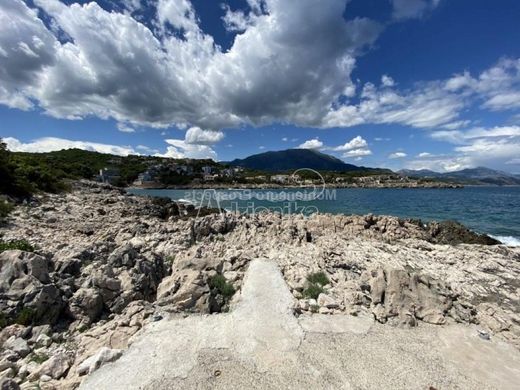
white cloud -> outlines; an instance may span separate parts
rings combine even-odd
[[[469,140],[480,138],[520,137],[520,126],[499,126],[488,129],[484,128],[475,128],[464,131],[435,131],[430,134],[431,137],[435,139],[452,143],[457,144],[465,143]]]
[[[151,148],[145,145],[137,145],[136,148],[138,150],[144,151],[142,152],[149,155],[153,155],[159,153],[160,153],[159,150]]]
[[[316,150],[320,149],[324,146],[323,142],[316,138],[314,139],[308,140],[298,146],[298,148],[303,149],[312,149]]]
[[[387,75],[383,75],[381,79],[381,82],[382,86],[387,87],[391,87],[395,86],[395,82],[391,77]]]
[[[367,141],[360,136],[358,135],[343,145],[332,148],[332,150],[337,151],[349,151],[347,150],[366,148],[368,145]]]
[[[124,123],[117,123],[117,127],[119,131],[127,133],[135,133],[135,129],[132,127]]]
[[[393,5],[393,17],[396,19],[400,19],[417,18],[422,16],[428,11],[433,9],[437,7],[441,0],[390,0]]]
[[[124,12],[108,11],[94,2],[68,5],[56,0],[33,0],[44,15],[53,21],[48,29],[37,13],[20,0],[1,0],[0,7],[0,104],[23,109],[39,106],[48,114],[60,118],[80,118],[92,116],[140,126],[215,129],[248,125],[264,125],[277,122],[316,127],[345,127],[363,124],[399,124],[422,128],[459,130],[465,126],[460,114],[471,105],[479,105],[482,110],[520,110],[520,59],[504,59],[476,76],[464,71],[445,80],[420,82],[408,89],[396,90],[397,83],[387,74],[382,75],[380,87],[371,84],[355,85],[350,77],[361,48],[373,43],[384,27],[365,17],[347,21],[342,17],[348,0],[329,0],[323,3],[312,0],[248,0],[250,12],[234,12],[227,8],[224,20],[228,28],[239,31],[227,52],[215,44],[213,37],[201,30],[197,15],[189,0],[160,0],[151,2],[150,12],[155,19],[149,27],[128,12],[139,8],[142,2],[133,0]],[[439,0],[391,0],[395,19],[418,18],[438,5]]]
[[[463,131],[438,131],[431,134],[434,139],[442,140],[455,144],[453,154],[440,156],[423,156],[419,155],[419,160],[410,161],[407,165],[413,169],[430,169],[442,171],[451,171],[480,166],[487,166],[499,168],[512,164],[511,161],[517,161],[520,151],[520,126],[502,126],[504,127],[482,128],[476,128]]]
[[[288,140],[288,137],[283,137],[282,140],[284,142],[288,142],[289,138]]]
[[[407,154],[403,152],[394,152],[389,155],[388,158],[392,159],[396,159],[403,158],[407,157]]]
[[[187,130],[185,137],[185,141],[187,144],[202,145],[212,145],[217,143],[221,141],[224,137],[224,133],[220,131],[203,130],[198,127],[192,127]]]
[[[217,160],[217,155],[215,151],[210,147],[206,145],[195,145],[186,143],[184,140],[176,139],[166,139],[165,142],[170,145],[167,149],[165,153],[158,153],[155,155],[159,157],[178,158],[208,159]]]
[[[35,153],[56,151],[74,148],[102,153],[126,156],[132,154],[139,154],[130,146],[121,146],[83,141],[76,141],[52,137],[43,137],[27,143],[24,143],[15,138],[7,137],[3,139],[9,150],[17,152],[28,152]]]
[[[359,160],[361,156],[362,157],[372,155],[372,153],[370,150],[366,149],[353,149],[355,150],[350,150],[346,152],[342,155],[343,157],[348,158],[356,157],[356,160]]]
[[[417,156],[417,157],[422,158],[432,157],[432,154],[428,152],[421,152],[423,153],[419,153]]]
[[[199,21],[189,0],[158,0],[153,30],[127,12],[107,11],[94,2],[67,5],[57,0],[34,0],[42,13],[51,18],[54,29],[47,29],[36,13],[19,0],[1,0],[0,5],[0,36],[2,48],[11,48],[8,57],[0,56],[0,102],[11,107],[30,108],[35,101],[47,114],[60,118],[79,118],[94,116],[105,119],[112,118],[120,122],[154,127],[189,126],[211,129],[249,124],[258,125],[280,122],[319,126],[330,105],[344,92],[353,88],[350,76],[359,49],[375,40],[382,28],[377,22],[362,18],[346,21],[342,16],[347,0],[332,0],[322,3],[311,0],[281,0],[249,1],[252,10],[242,32],[235,37],[232,47],[225,52],[199,27]],[[69,39],[65,42],[56,39],[56,30]]]
[[[265,150],[265,146],[259,146],[260,151],[261,150]]]

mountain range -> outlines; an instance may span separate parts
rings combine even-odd
[[[401,170],[397,172],[403,176],[440,179],[444,181],[450,181],[459,182],[467,184],[494,185],[520,185],[520,176],[497,170],[490,169],[485,167],[478,167],[451,172],[441,173],[425,169],[421,170]]]
[[[333,156],[313,150],[307,149],[289,149],[280,151],[272,151],[256,154],[243,159],[238,159],[225,163],[231,166],[241,167],[254,170],[272,172],[277,172],[294,170],[302,168],[307,168],[322,171],[349,172],[371,172],[392,173],[392,171],[385,169],[370,168],[348,164]],[[399,175],[420,178],[431,178],[438,179],[443,181],[479,185],[520,185],[520,176],[504,172],[483,167],[477,167],[478,168],[465,169],[453,172],[441,173],[430,170],[401,170],[397,172]]]
[[[226,164],[233,166],[262,171],[274,172],[294,170],[302,168],[307,168],[322,171],[348,172],[374,170],[371,168],[362,167],[346,163],[335,157],[314,150],[306,149],[289,149],[281,151],[271,151],[253,155],[243,159],[236,159]]]

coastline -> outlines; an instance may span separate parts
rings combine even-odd
[[[357,188],[362,189],[366,188],[389,189],[404,189],[408,188],[417,189],[451,189],[464,188],[464,185],[459,184],[441,183],[434,183],[430,185],[416,185],[416,183],[389,185],[370,185],[328,184],[324,186],[321,184],[314,184],[310,185],[306,184],[297,185],[281,184],[277,185],[272,183],[266,184],[212,184],[206,183],[204,184],[197,184],[166,186],[155,185],[151,186],[129,186],[128,189],[147,189],[151,190],[170,189],[175,189],[202,190],[207,189],[230,190],[240,190],[255,189],[270,190],[306,188],[325,188],[330,189],[353,188]]]
[[[415,221],[388,216],[316,214],[308,217],[298,215],[282,216],[275,213],[252,215],[224,213],[182,205],[162,199],[134,196],[112,187],[89,182],[75,183],[71,193],[38,195],[32,203],[18,206],[0,232],[4,241],[26,239],[34,248],[34,253],[12,250],[0,254],[1,264],[9,264],[9,279],[18,283],[2,284],[0,302],[9,320],[20,315],[22,304],[31,309],[31,323],[9,325],[2,330],[0,338],[7,348],[25,348],[12,364],[14,379],[51,387],[74,388],[103,364],[119,360],[132,342],[148,335],[147,330],[163,325],[166,333],[176,335],[169,327],[176,318],[197,321],[205,313],[233,312],[240,300],[247,271],[255,259],[262,259],[279,268],[292,302],[287,321],[293,321],[293,312],[304,321],[296,329],[308,329],[305,321],[323,317],[325,330],[328,322],[352,318],[365,318],[392,341],[400,340],[397,331],[406,339],[415,337],[415,327],[427,338],[435,338],[440,333],[463,328],[479,339],[476,326],[491,338],[488,348],[504,342],[516,354],[520,353],[520,331],[518,305],[519,296],[511,289],[520,276],[520,248],[484,244],[494,242],[457,224],[430,223],[426,226]],[[327,281],[313,298],[309,296],[309,274],[323,272]],[[228,299],[211,284],[217,274],[235,293]],[[45,355],[48,359],[40,363],[31,362],[35,355]],[[110,373],[111,365],[106,365],[101,372]],[[215,314],[207,318],[220,318],[226,314]],[[179,329],[190,329],[184,321]],[[161,344],[152,333],[152,341]]]

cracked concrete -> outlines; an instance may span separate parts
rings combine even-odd
[[[167,319],[148,325],[118,361],[108,364],[95,372],[83,382],[81,389],[115,389],[230,388],[289,388],[400,389],[404,388],[471,389],[514,389],[520,382],[520,353],[509,345],[495,340],[488,341],[480,339],[474,327],[460,325],[443,327],[423,324],[416,329],[399,329],[377,323],[366,317],[307,315],[296,318],[292,312],[293,298],[275,263],[264,260],[256,260],[251,263],[245,278],[240,299],[230,313],[217,315],[197,315]]]

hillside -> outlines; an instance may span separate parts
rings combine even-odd
[[[491,185],[520,185],[520,176],[511,174],[505,172],[482,167],[478,167],[476,168],[466,169],[458,171],[443,173],[436,172],[429,170],[402,170],[398,172],[399,174],[411,177],[432,178],[437,178],[446,181],[453,181],[468,184]]]
[[[236,159],[228,163],[232,166],[236,166],[255,170],[268,171],[272,172],[294,170],[302,168],[307,168],[322,171],[334,171],[341,172],[362,171],[367,169],[367,168],[345,163],[338,158],[312,150],[306,149],[290,149],[281,151],[271,151],[250,156],[244,159]]]

